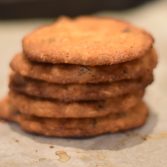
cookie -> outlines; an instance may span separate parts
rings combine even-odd
[[[73,118],[69,119],[61,119],[45,118],[41,118],[29,116],[19,113],[18,112],[15,108],[11,107],[5,107],[11,104],[7,101],[2,102],[4,103],[0,103],[0,117],[8,120],[8,116],[13,121],[17,122],[25,131],[29,132],[46,136],[68,137],[86,137],[95,136],[106,133],[113,133],[123,131],[142,126],[145,122],[147,118],[148,114],[148,109],[145,104],[146,103],[140,102],[133,108],[128,112],[125,113],[111,114],[105,117],[96,118],[76,119]],[[6,116],[3,115],[7,112]]]
[[[13,73],[10,77],[10,82],[9,86],[11,90],[12,90],[32,96],[42,98],[56,99],[58,100],[67,102],[89,100],[102,100],[119,96],[130,93],[134,93],[138,91],[139,90],[143,90],[149,84],[153,81],[153,75],[148,73],[147,75],[135,80],[124,80],[111,83],[91,84],[68,84],[64,85],[58,84],[53,84],[43,81],[36,80],[25,77],[23,77],[19,74]]]
[[[143,91],[140,91],[135,94],[130,94],[106,100],[96,101],[89,101],[65,103],[60,101],[43,99],[39,98],[35,98],[21,94],[18,93],[13,91],[10,91],[9,96],[10,103],[21,112],[28,115],[33,115],[41,117],[60,118],[76,118],[97,117],[104,116],[111,113],[126,112],[131,108],[136,105],[143,95]]]
[[[139,59],[115,65],[103,66],[93,66],[95,67],[88,66],[60,64],[55,65],[38,63],[34,63],[30,61],[22,54],[17,54],[12,61],[10,65],[13,70],[21,75],[32,78],[42,80],[53,83],[65,84],[70,83],[92,83],[107,82],[111,82],[126,79],[134,79],[144,75],[145,73],[150,72],[151,72],[154,67],[156,66],[157,62],[157,55],[154,49],[152,49],[148,54]]]
[[[59,18],[55,23],[39,28],[24,37],[22,45],[23,45],[23,50],[27,57],[33,61],[42,62],[55,63],[76,64],[93,66],[96,65],[109,65],[116,64],[136,59],[141,57],[147,53],[151,48],[154,42],[153,37],[149,33],[126,22],[107,17],[98,17],[92,16],[86,17],[78,17],[74,19],[63,17]]]
[[[16,112],[13,112],[13,107],[11,107],[11,105],[9,103],[9,98],[7,97],[5,98],[4,99],[0,101],[0,119],[3,119],[9,121],[13,121],[14,119],[15,117],[16,119]]]

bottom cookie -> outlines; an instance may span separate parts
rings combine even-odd
[[[145,122],[147,118],[148,112],[148,110],[144,102],[141,102],[128,112],[127,113],[115,114],[110,114],[109,116],[97,118],[92,118],[78,119],[72,118],[68,119],[68,118],[64,119],[42,118],[30,116],[25,115],[20,113],[10,106],[8,99],[3,100],[5,101],[0,102],[0,118],[1,118],[16,122],[26,131],[29,132],[46,136],[67,137],[88,137],[100,135],[106,133],[113,133],[121,131],[123,131],[142,126]]]

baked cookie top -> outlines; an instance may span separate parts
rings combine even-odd
[[[75,64],[88,65],[92,66],[97,65],[108,65],[115,64],[132,60],[140,57],[144,55],[152,46],[154,41],[151,35],[145,31],[132,25],[129,23],[108,17],[82,16],[73,19],[65,17],[61,17],[54,23],[37,29],[24,37],[23,42],[23,50],[26,55],[29,59],[33,61],[51,63],[55,64],[60,63]]]

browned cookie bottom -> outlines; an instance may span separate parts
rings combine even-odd
[[[141,102],[138,104],[128,112],[119,114],[111,114],[105,117],[96,118],[78,119],[70,118],[72,119],[62,119],[44,118],[34,117],[25,115],[17,112],[17,110],[11,107],[8,101],[9,100],[4,100],[4,101],[0,103],[0,117],[4,119],[6,119],[17,122],[25,131],[29,132],[46,136],[69,137],[86,137],[95,136],[106,133],[113,133],[121,131],[123,131],[142,126],[145,122],[147,118],[148,114],[148,110],[144,102]]]

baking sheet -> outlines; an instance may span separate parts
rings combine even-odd
[[[155,1],[155,2],[139,8],[135,10],[131,10],[123,13],[115,13],[109,12],[99,13],[102,15],[110,15],[125,19],[149,30],[154,36],[156,40],[156,47],[159,53],[159,64],[155,72],[155,81],[153,85],[148,88],[145,98],[149,106],[151,111],[149,119],[146,125],[142,128],[124,133],[110,134],[94,138],[86,139],[71,139],[49,138],[32,135],[25,133],[15,124],[8,124],[4,122],[0,121],[0,167],[48,167],[96,167],[167,167],[167,85],[167,59],[166,55],[167,49],[167,22],[163,19],[167,18],[167,1]],[[0,97],[3,97],[7,91],[7,76],[9,71],[8,66],[9,62],[15,53],[21,49],[20,41],[23,35],[35,27],[50,21],[51,20],[29,20],[25,21],[0,21]]]

